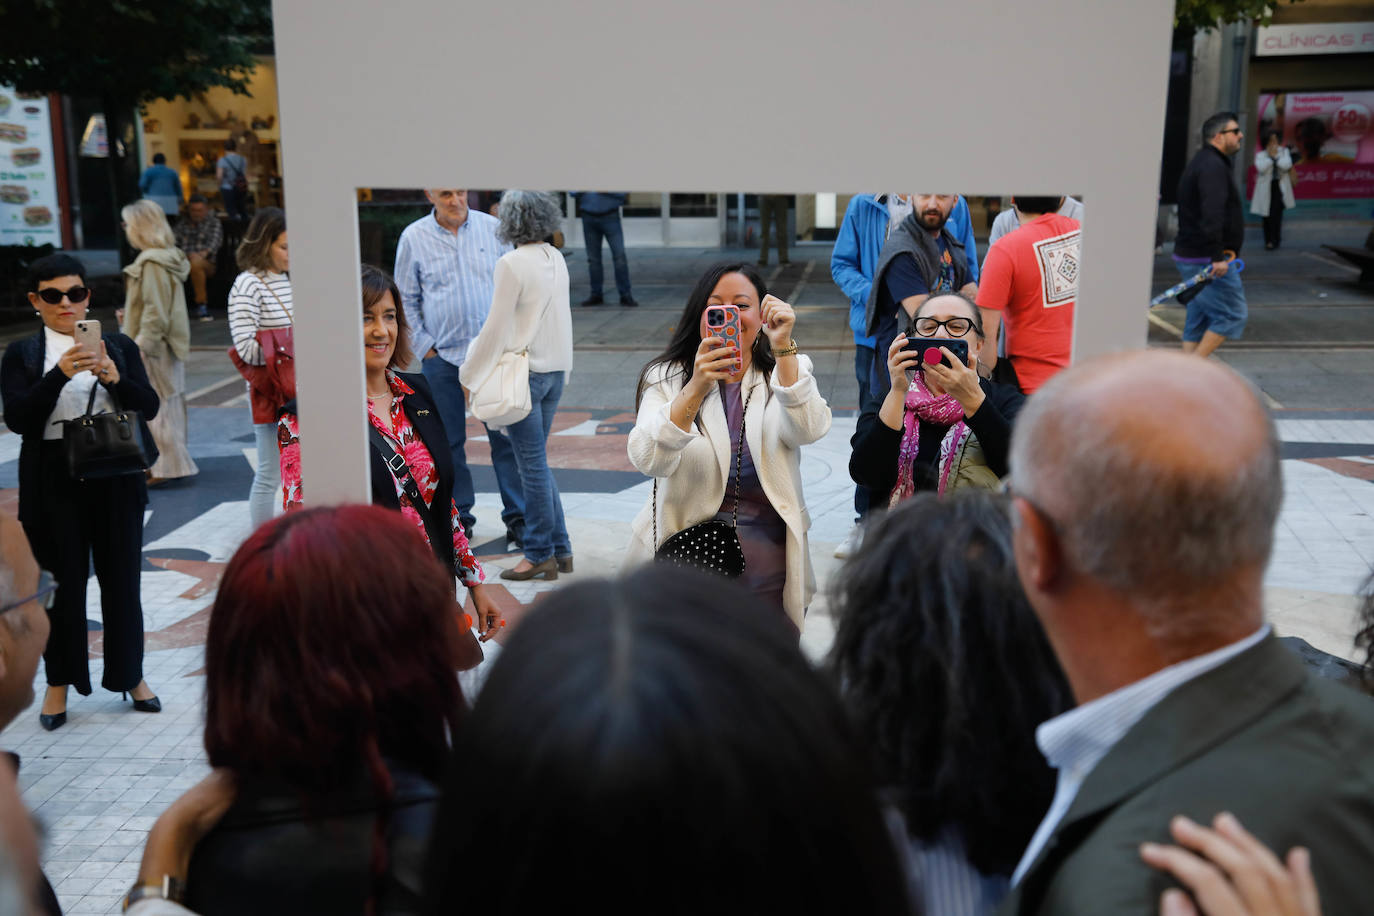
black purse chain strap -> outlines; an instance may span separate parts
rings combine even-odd
[[[752,386],[745,396],[741,417],[739,444],[736,450],[735,471],[734,504],[732,509],[731,528],[737,528],[737,519],[740,500],[740,491],[742,471],[742,453],[745,442],[745,435],[747,419],[747,410],[752,391]],[[653,500],[652,511],[654,548],[656,552],[660,546],[657,531],[657,501],[658,479],[654,477],[653,486]]]

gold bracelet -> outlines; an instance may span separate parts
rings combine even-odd
[[[799,347],[795,339],[789,339],[789,344],[787,347],[774,351],[775,358],[780,358],[797,355]]]

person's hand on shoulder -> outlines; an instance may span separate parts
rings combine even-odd
[[[1300,846],[1288,851],[1286,867],[1269,848],[1248,832],[1232,814],[1220,813],[1210,829],[1179,815],[1171,820],[1170,831],[1178,846],[1143,843],[1139,855],[1146,863],[1175,877],[1191,894],[1174,887],[1161,895],[1160,916],[1321,916],[1318,892],[1310,867],[1310,854]]]

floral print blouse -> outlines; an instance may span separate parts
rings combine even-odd
[[[403,398],[415,391],[388,369],[387,380],[393,396],[390,413],[393,430],[389,430],[368,410],[369,421],[397,451],[402,454],[426,506],[431,504],[438,486],[439,478],[430,452],[413,428],[402,407]],[[303,506],[298,424],[295,414],[286,413],[277,421],[284,509],[289,511]],[[457,506],[451,502],[450,507],[455,565],[464,586],[471,587],[485,582],[484,572],[471,550],[460,519]],[[394,481],[402,515],[414,524],[429,544],[429,538],[423,520],[399,482]]]

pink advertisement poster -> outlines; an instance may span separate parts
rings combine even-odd
[[[1370,120],[1374,107],[1374,91],[1336,91],[1264,94],[1259,96],[1257,106],[1259,128],[1250,155],[1262,148],[1265,134],[1272,129],[1280,132],[1280,143],[1290,149],[1298,178],[1294,191],[1298,200],[1333,200],[1357,198],[1374,198],[1374,123]],[[1254,168],[1250,172],[1250,185],[1253,190]]]

